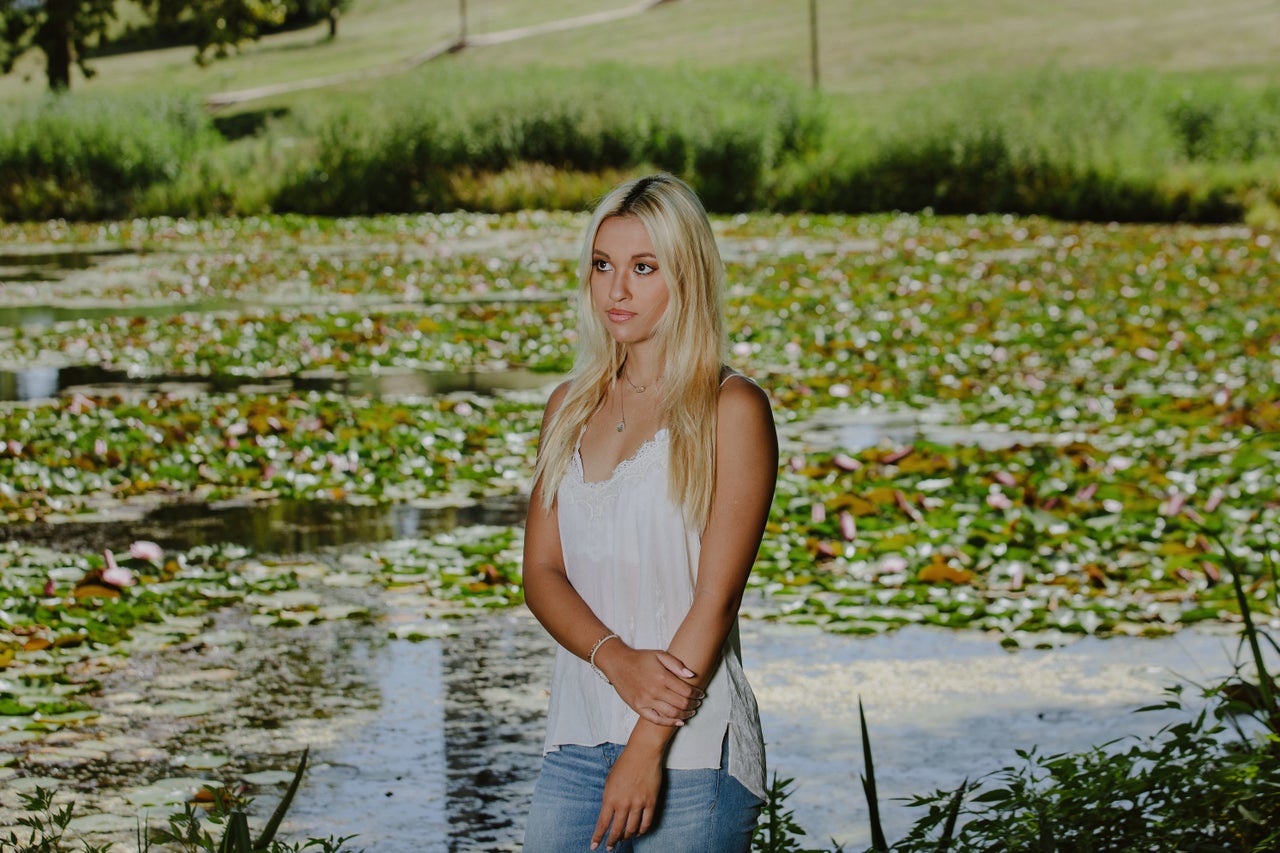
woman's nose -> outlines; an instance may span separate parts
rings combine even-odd
[[[621,301],[629,296],[629,289],[625,273],[620,271],[611,278],[609,292],[610,298],[616,301]]]

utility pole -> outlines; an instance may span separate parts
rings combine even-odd
[[[810,29],[810,45],[811,79],[812,87],[816,92],[819,88],[818,32],[817,11],[817,0],[810,0],[809,5]]]

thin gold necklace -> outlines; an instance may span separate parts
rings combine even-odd
[[[631,381],[628,375],[624,364],[621,373],[622,377],[627,384],[637,394],[642,394],[652,385],[661,380],[661,376],[644,385],[637,385]],[[621,418],[615,427],[615,431],[622,432],[626,429],[625,404],[625,393],[620,391],[618,395]]]
[[[636,394],[641,394],[645,392],[649,386],[648,384],[640,386],[638,386],[630,380],[625,367],[623,368],[622,374],[624,379]]]
[[[615,427],[615,431],[620,433],[624,431],[626,426],[624,395],[620,390],[617,396],[618,396],[621,415],[621,419]]]
[[[661,380],[661,375],[647,384],[638,386],[629,379],[628,373],[624,364],[622,371],[622,375],[627,384],[630,386],[635,393],[640,394],[644,393],[650,386]]]

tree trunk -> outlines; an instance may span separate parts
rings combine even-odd
[[[329,40],[337,39],[338,27],[339,12],[337,8],[331,8],[328,13],[329,31]]]
[[[46,57],[46,70],[49,88],[54,91],[65,91],[70,89],[72,56],[72,19],[74,12],[75,0],[46,0],[46,20],[37,37],[37,41]]]

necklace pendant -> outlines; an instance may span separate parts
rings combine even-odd
[[[624,431],[626,425],[625,420],[621,420],[615,427],[615,431],[620,432]]]

